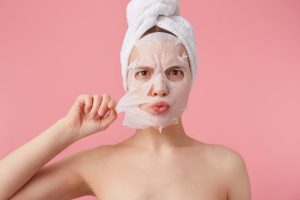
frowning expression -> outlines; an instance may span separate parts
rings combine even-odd
[[[151,114],[163,114],[168,112],[172,107],[181,106],[186,103],[192,82],[192,77],[187,54],[186,50],[178,38],[168,33],[156,32],[145,36],[136,42],[130,57],[127,78],[128,91],[140,89],[140,95],[145,95],[153,98],[156,101],[140,104],[139,108]]]

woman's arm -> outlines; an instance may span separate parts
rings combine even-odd
[[[75,102],[72,106],[68,114],[29,142],[23,145],[2,159],[0,163],[0,200],[6,200],[17,192],[26,182],[28,186],[24,194],[29,192],[33,193],[35,184],[28,183],[37,171],[45,165],[50,160],[67,147],[76,141],[82,138],[97,132],[105,130],[117,117],[117,114],[115,110],[115,101],[106,94],[101,95],[82,95],[78,96]],[[76,172],[71,174],[67,172],[70,168],[64,167],[64,163],[59,165],[53,165],[42,170],[39,176],[34,176],[42,178],[34,178],[34,182],[38,180],[46,184],[45,188],[50,187],[52,182],[57,186],[62,183],[64,178],[75,177]],[[45,178],[42,174],[47,174],[48,169],[52,176],[58,177],[54,179]],[[71,184],[76,184],[76,181],[82,181],[79,179],[71,179],[75,181]],[[54,171],[51,166],[61,166],[59,167],[53,167]],[[59,172],[64,176],[59,176]],[[44,190],[47,192],[51,190]]]
[[[90,186],[85,176],[86,171],[93,160],[90,160],[90,154],[93,154],[93,149],[89,149],[78,152],[51,164],[45,166],[38,170],[36,174],[12,196],[8,200],[68,200],[76,198],[83,196],[90,195],[94,196],[93,190]]]
[[[33,139],[27,143],[23,145],[11,153],[1,160],[0,165],[0,200],[4,200],[9,198],[12,195],[26,183],[38,170],[59,153],[70,145],[75,141],[67,131],[64,127],[64,122],[62,118],[53,125]]]

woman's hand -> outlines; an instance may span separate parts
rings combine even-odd
[[[106,94],[101,95],[82,95],[78,96],[67,115],[59,120],[53,125],[47,129],[30,141],[8,155],[0,161],[0,199],[45,199],[43,198],[38,198],[45,194],[46,199],[47,194],[52,192],[52,189],[47,191],[48,185],[43,183],[57,182],[56,188],[60,186],[63,181],[64,175],[68,175],[73,180],[78,180],[71,177],[76,174],[66,172],[60,173],[61,169],[55,169],[57,166],[47,169],[44,174],[44,170],[39,171],[43,166],[55,156],[75,141],[99,131],[106,129],[117,117],[117,114],[115,110],[115,102]],[[50,179],[49,178],[48,170],[50,172],[57,171],[55,176]],[[37,187],[42,190],[38,192],[35,191]],[[71,184],[68,186],[78,186],[78,184]],[[56,195],[62,195],[61,191]],[[44,184],[45,188],[39,186]],[[22,165],[15,164],[17,163],[22,163]]]
[[[69,112],[63,119],[65,126],[69,130],[70,134],[74,134],[74,140],[78,140],[82,138],[90,135],[97,132],[105,130],[117,117],[117,114],[115,110],[116,102],[107,94],[100,95],[81,95],[77,97]]]

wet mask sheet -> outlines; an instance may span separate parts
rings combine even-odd
[[[179,38],[167,33],[159,32],[155,32],[145,36],[136,42],[135,46],[135,50],[137,54],[136,58],[129,63],[128,70],[127,83],[128,89],[127,93],[120,99],[116,107],[117,113],[125,112],[125,115],[123,125],[133,128],[141,129],[153,127],[157,128],[161,133],[162,129],[172,124],[178,123],[178,118],[186,109],[189,94],[192,80],[191,72],[189,68],[188,57],[183,49],[183,45]],[[154,103],[158,102],[163,101],[169,104],[169,108],[166,112],[159,114],[155,114],[147,112],[141,109],[138,105],[145,104],[149,107]],[[164,91],[164,95],[158,95],[159,91]],[[140,71],[147,71],[146,75]]]

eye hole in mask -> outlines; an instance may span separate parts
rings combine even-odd
[[[169,68],[165,70],[165,73],[167,77],[170,81],[176,82],[181,81],[184,77],[184,73],[180,66],[172,66],[174,67],[169,67]]]
[[[180,66],[174,66],[167,68],[164,73],[168,79],[169,80],[175,82],[181,81],[184,77],[184,73]],[[142,66],[144,67],[137,67],[135,74],[135,78],[140,81],[146,81],[150,80],[154,72],[154,70],[152,67],[148,67]]]
[[[153,72],[154,74],[154,69],[151,67],[144,66],[140,67],[137,67],[135,74],[135,76],[136,80],[143,81],[147,81],[151,79]]]

